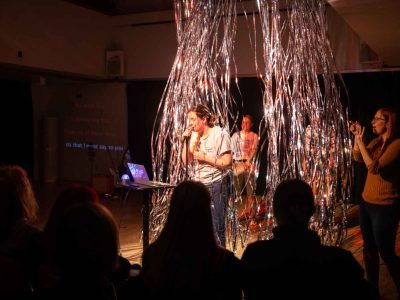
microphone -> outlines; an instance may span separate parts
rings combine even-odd
[[[191,138],[191,134],[193,129],[193,126],[189,126],[186,130],[185,129],[183,133],[187,131],[188,130],[190,130],[190,135],[184,136],[182,136],[183,140],[187,140]]]

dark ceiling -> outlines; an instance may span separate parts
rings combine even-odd
[[[158,11],[173,10],[173,0],[64,0],[66,1],[83,7],[97,11],[104,14],[112,16],[129,14],[142,13],[154,11]]]
[[[174,6],[174,0],[63,0],[71,3],[111,16],[112,16],[141,13],[160,11],[173,10]],[[254,0],[239,0],[242,2],[256,1]]]

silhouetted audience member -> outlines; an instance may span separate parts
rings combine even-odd
[[[278,185],[274,195],[273,204],[273,210],[277,225],[273,230],[274,237],[270,240],[258,241],[248,245],[242,256],[242,266],[244,274],[244,293],[247,300],[264,298],[268,299],[377,299],[377,291],[364,278],[364,272],[361,266],[349,251],[336,247],[322,245],[318,234],[308,228],[309,221],[315,210],[314,197],[311,187],[303,181],[296,179],[284,181]]]
[[[210,205],[211,205],[211,197],[205,185],[199,182],[185,181],[177,186],[174,190],[171,199],[168,217],[164,227],[158,239],[144,250],[142,261],[142,277],[145,289],[145,295],[147,299],[169,298],[174,299],[241,299],[240,276],[240,263],[233,253],[218,246],[214,231]]]
[[[56,244],[57,233],[57,229],[64,215],[71,209],[77,206],[88,203],[100,203],[99,197],[96,191],[91,187],[84,185],[74,184],[61,193],[56,200],[52,208],[43,232],[43,237],[42,241],[43,251],[42,263],[38,277],[39,285],[40,289],[51,287],[53,283],[57,280],[58,275],[58,271],[56,267],[53,263]],[[122,284],[125,279],[129,276],[130,264],[128,260],[120,256],[119,257],[119,263],[111,278],[113,282],[118,285]]]
[[[0,166],[0,299],[26,299],[30,297],[32,293],[32,285],[33,281],[39,261],[38,245],[40,238],[40,231],[29,224],[36,219],[38,207],[32,187],[28,176],[25,170],[18,166]]]
[[[53,251],[55,246],[56,231],[57,227],[60,222],[62,217],[68,210],[77,205],[85,203],[99,203],[100,201],[96,191],[92,188],[85,185],[74,184],[62,192],[57,198],[54,203],[52,207],[46,223],[45,227],[43,231],[43,239],[47,258],[49,258],[53,255]]]
[[[116,290],[110,278],[118,265],[118,256],[119,242],[117,228],[114,218],[108,209],[99,203],[84,203],[71,208],[62,215],[58,223],[56,230],[56,240],[54,250],[54,263],[57,267],[59,271],[59,276],[56,283],[50,288],[41,290],[36,297],[40,299],[116,299]]]

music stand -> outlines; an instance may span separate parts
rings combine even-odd
[[[148,186],[137,184],[133,185],[118,185],[118,187],[123,187],[128,189],[125,199],[128,197],[129,191],[139,191],[143,192],[142,212],[143,222],[142,228],[143,234],[143,251],[149,243],[149,237],[150,215],[150,204],[152,192],[156,190],[174,188],[176,185],[154,186]]]

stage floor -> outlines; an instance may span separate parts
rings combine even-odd
[[[130,192],[126,198],[126,190],[117,190],[111,196],[101,196],[101,202],[110,209],[116,219],[119,231],[121,255],[126,258],[132,263],[141,263],[142,245],[142,226],[143,222],[142,215],[142,205],[143,199],[142,193]],[[43,228],[48,216],[50,210],[55,199],[61,191],[71,184],[71,181],[51,184],[35,184],[35,189],[40,209],[40,213],[37,225],[39,228]],[[363,265],[362,258],[362,240],[358,223],[358,205],[350,205],[348,209],[348,223],[347,234],[342,243],[341,247],[352,252],[356,259]],[[396,299],[396,293],[394,284],[389,276],[386,268],[381,260],[380,287],[382,299]],[[254,226],[249,233],[248,241],[253,241],[257,239],[258,230]],[[240,258],[243,252],[239,242],[235,255]],[[399,229],[397,241],[397,254],[400,255],[400,231]]]

